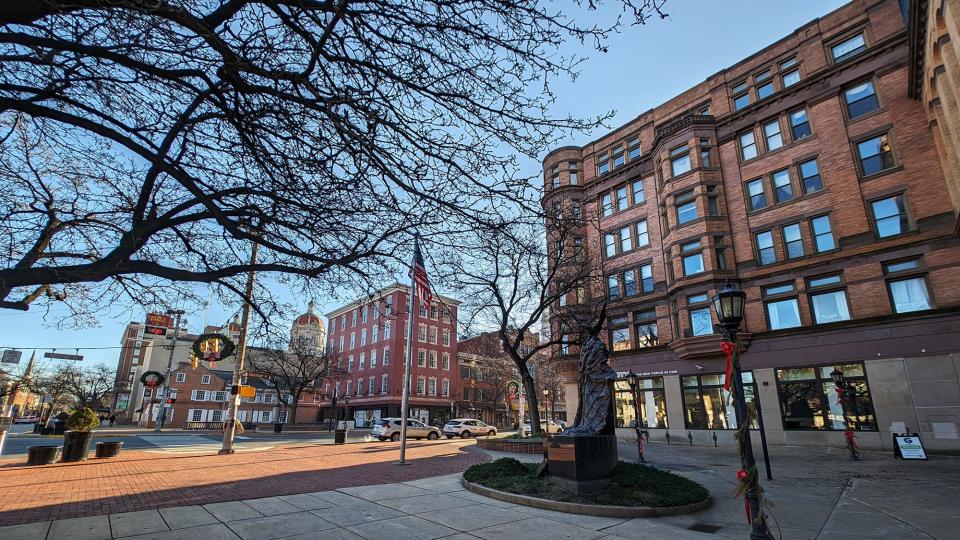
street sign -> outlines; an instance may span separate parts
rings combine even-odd
[[[927,460],[921,439],[918,435],[898,435],[894,438],[901,458],[907,460]]]
[[[84,356],[80,355],[74,355],[62,353],[52,352],[45,352],[44,355],[45,358],[58,359],[76,361],[82,361]]]
[[[239,392],[241,398],[255,398],[256,393],[256,389],[252,386],[246,385],[241,385]]]
[[[2,359],[0,359],[0,363],[9,364],[19,364],[20,360],[22,356],[22,351],[16,350],[11,350],[9,349],[4,351],[2,355]]]

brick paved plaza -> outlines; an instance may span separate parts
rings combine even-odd
[[[472,446],[474,441],[455,440],[439,442],[410,442],[407,457],[412,463],[406,466],[397,465],[399,445],[375,443],[368,444],[293,446],[227,456],[209,455],[180,456],[141,452],[125,452],[120,458],[40,467],[22,467],[23,460],[3,460],[0,465],[0,526],[5,525],[159,508],[322,491],[345,487],[400,482],[460,472],[473,464],[489,460],[487,456]]]

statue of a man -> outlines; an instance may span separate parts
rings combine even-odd
[[[589,336],[581,348],[579,378],[579,404],[574,426],[564,431],[562,435],[615,435],[615,422],[613,404],[613,384],[617,377],[616,373],[608,364],[608,351],[606,345],[598,336],[603,318],[602,314],[599,322],[588,330]]]

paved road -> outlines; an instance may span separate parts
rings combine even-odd
[[[222,437],[217,434],[198,434],[187,432],[176,431],[157,434],[150,432],[139,434],[96,436],[95,442],[119,441],[124,443],[124,449],[141,450],[148,452],[173,454],[206,453],[218,450],[222,443]],[[333,444],[333,433],[314,433],[266,434],[253,434],[241,435],[236,438],[235,447],[238,451],[263,450],[278,446],[322,444]],[[46,445],[62,445],[62,437],[42,437],[21,435],[15,431],[8,434],[0,457],[5,458],[25,457],[29,446]],[[380,442],[370,438],[366,431],[354,431],[349,434],[349,442]],[[387,441],[385,445],[399,445]]]

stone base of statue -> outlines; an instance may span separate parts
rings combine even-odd
[[[557,434],[549,440],[547,457],[550,476],[559,484],[574,493],[579,494],[600,489],[610,482],[612,473],[618,462],[616,435],[561,435]]]

